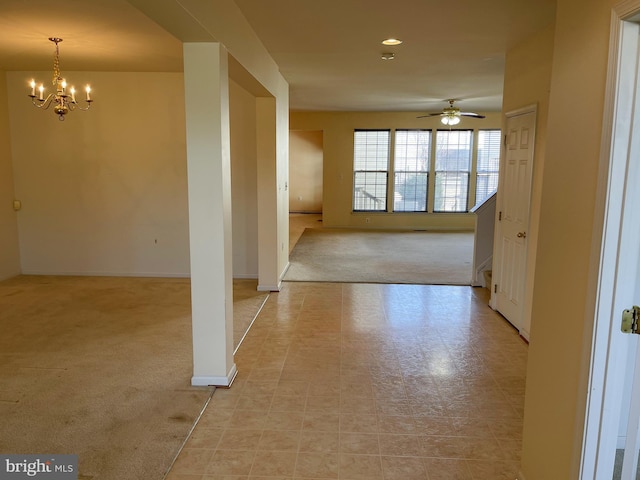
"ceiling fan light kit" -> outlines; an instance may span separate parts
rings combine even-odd
[[[461,120],[459,116],[451,115],[446,115],[442,117],[441,122],[442,124],[446,125],[451,126],[459,124]]]
[[[437,116],[441,116],[441,123],[448,126],[453,126],[459,124],[462,116],[481,119],[486,116],[471,112],[461,112],[459,108],[454,106],[455,99],[448,99],[449,106],[444,108],[442,112],[435,112],[420,116],[416,118],[423,118]]]

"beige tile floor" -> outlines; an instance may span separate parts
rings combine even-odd
[[[240,374],[229,390],[218,389],[174,465],[166,480],[321,480],[514,480],[519,465],[527,347],[510,325],[487,306],[488,290],[468,287],[395,285],[286,283],[280,293],[272,293],[235,357]]]
[[[315,214],[293,213],[289,215],[289,252],[291,253],[295,245],[302,235],[306,227],[307,228],[323,228],[322,218],[322,214]]]

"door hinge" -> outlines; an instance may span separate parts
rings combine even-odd
[[[622,316],[621,332],[626,333],[640,334],[639,325],[638,326],[640,315],[640,307],[634,306],[630,309],[624,309]]]
[[[497,220],[501,221],[502,219],[502,213],[503,212],[499,211],[499,219]]]
[[[498,285],[496,284],[494,284],[494,293],[497,293],[498,291]]]

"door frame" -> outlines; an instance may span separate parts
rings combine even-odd
[[[504,175],[507,155],[506,137],[507,133],[507,123],[510,118],[531,113],[535,114],[534,121],[534,127],[532,133],[532,149],[531,172],[529,195],[529,209],[526,224],[526,230],[528,233],[530,229],[531,207],[536,150],[535,152],[535,144],[538,114],[538,109],[537,104],[531,104],[510,111],[505,113],[503,119],[503,138],[501,149],[499,176],[495,222],[494,239],[494,248],[493,255],[494,263],[492,267],[493,274],[489,306],[493,309],[497,311],[496,284],[501,281],[500,275],[501,265],[501,241],[502,223],[499,218],[500,212],[504,211],[504,200],[503,196],[505,179]],[[523,273],[523,301],[519,308],[519,312],[520,324],[518,328],[521,335],[528,341],[528,331],[523,330],[522,321],[524,318],[527,288],[533,288],[527,283],[528,260],[530,253],[530,246],[533,242],[527,241],[525,247],[526,252]]]
[[[621,393],[626,373],[619,368],[627,356],[627,347],[620,331],[621,310],[628,307],[636,282],[623,280],[636,278],[637,261],[629,259],[630,250],[634,249],[630,241],[632,224],[639,220],[640,215],[634,213],[632,208],[625,208],[625,204],[630,204],[630,192],[626,188],[630,173],[630,153],[635,106],[640,100],[636,98],[640,26],[630,21],[640,13],[640,0],[625,0],[612,9],[609,60],[605,98],[598,187],[596,199],[597,211],[593,237],[591,282],[595,297],[587,307],[594,312],[593,329],[586,329],[586,344],[591,347],[584,361],[589,372],[584,416],[576,422],[581,431],[579,476],[580,480],[593,480],[612,476],[621,410]],[[632,74],[628,67],[631,62],[634,66]],[[636,121],[640,119],[640,113],[635,111]]]

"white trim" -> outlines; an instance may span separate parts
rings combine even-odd
[[[235,349],[233,353],[235,355],[242,344],[245,338],[253,325],[264,306],[269,298],[269,294],[267,296],[261,304],[258,310],[253,318],[250,323]]]
[[[282,281],[283,280],[291,265],[290,261],[287,261],[287,263],[280,276],[280,281]]]
[[[225,376],[193,376],[191,380],[191,386],[205,386],[226,387],[230,387],[234,380],[238,372],[235,363],[234,363],[229,373]]]
[[[233,278],[238,279],[259,279],[258,274],[233,274]]]
[[[281,280],[277,285],[274,286],[270,285],[258,285],[257,287],[257,291],[272,292],[278,292],[281,290],[282,282]]]
[[[57,272],[47,271],[27,270],[17,275],[51,276],[69,276],[92,277],[130,277],[153,278],[190,278],[190,273],[174,273],[152,272],[108,272],[100,271],[96,272],[88,271],[75,271]]]
[[[515,109],[505,113],[505,118],[509,118],[530,113],[537,113],[537,104],[531,104],[526,106]]]
[[[484,278],[483,278],[485,270],[490,270],[492,266],[493,259],[493,255],[491,255],[477,267],[474,273],[474,278],[472,279],[471,286],[478,287],[484,287],[489,289],[492,287],[489,285],[485,285]]]
[[[614,336],[619,329],[619,304],[625,288],[616,282],[627,260],[619,258],[623,231],[623,220],[628,160],[627,154],[632,133],[630,127],[635,101],[627,101],[634,97],[636,79],[621,73],[621,61],[624,52],[635,60],[638,53],[638,26],[625,21],[626,17],[640,9],[640,0],[624,1],[613,9],[611,17],[609,58],[603,117],[599,172],[594,220],[591,270],[589,276],[589,289],[594,295],[588,295],[585,323],[585,345],[591,346],[583,359],[583,370],[588,372],[586,384],[581,381],[580,396],[586,393],[585,410],[577,409],[577,427],[575,447],[580,480],[589,480],[611,476],[615,455],[615,442],[609,440],[617,437],[621,403],[615,399],[621,380],[621,372],[616,372],[615,365],[620,363],[616,359],[625,352],[615,346]],[[618,102],[619,97],[625,100]]]
[[[195,429],[207,408],[209,404],[216,389],[212,387],[210,394],[195,420],[192,425],[186,437],[183,441],[177,452],[175,454],[172,461],[166,471],[162,480],[166,480],[170,473],[179,456],[183,450],[190,439]]]

